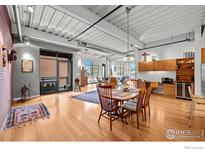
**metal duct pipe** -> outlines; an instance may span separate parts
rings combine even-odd
[[[114,54],[125,55],[123,52],[121,52],[113,50],[107,48],[92,44],[88,43],[85,44],[87,45],[82,45],[84,44],[80,42],[78,45],[84,47],[89,48],[100,51],[106,53],[111,54],[116,53]]]
[[[21,26],[19,12],[18,6],[17,5],[13,5],[13,9],[16,22],[17,28],[18,33],[20,42],[24,41],[23,40]]]
[[[81,32],[81,33],[70,39],[67,41],[72,41],[73,40],[81,35],[94,26],[101,21],[114,12],[123,6],[124,5],[120,5],[118,6],[107,14],[105,15],[97,21],[87,28]]]
[[[191,41],[191,39],[184,39],[186,40],[182,40],[168,43],[157,45],[145,48],[139,49],[138,48],[139,51],[153,48],[164,46],[178,43],[189,41]]]

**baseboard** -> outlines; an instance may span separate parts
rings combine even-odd
[[[39,97],[41,95],[34,95],[30,97],[27,97],[27,99],[36,98],[34,97]],[[19,98],[13,98],[14,102],[15,101],[21,100],[21,97],[17,97]]]

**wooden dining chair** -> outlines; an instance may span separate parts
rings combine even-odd
[[[112,131],[112,121],[116,120],[117,119],[121,116],[120,109],[119,105],[118,107],[118,102],[112,99],[112,85],[97,85],[97,89],[100,101],[101,109],[98,120],[98,124],[100,122],[101,116],[102,116],[110,120],[110,131]]]
[[[122,111],[121,116],[122,120],[124,119],[126,120],[130,112],[132,113],[136,113],[137,117],[137,128],[139,128],[139,113],[142,113],[142,119],[144,119],[143,114],[143,101],[145,93],[145,90],[140,90],[139,93],[136,103],[131,102],[133,101],[129,101],[126,103],[122,104],[121,109]],[[127,121],[126,122],[127,124]]]
[[[116,77],[111,77],[110,80],[110,86],[111,84],[113,89],[117,88],[118,82]]]
[[[149,117],[151,117],[150,104],[150,98],[152,91],[152,87],[148,87],[146,90],[145,97],[143,103],[144,114],[145,120],[146,122],[146,114],[147,112],[146,111],[148,107]]]
[[[101,85],[101,81],[98,76],[97,78],[96,76],[97,82],[98,83],[96,84]]]
[[[192,93],[192,89],[190,85],[188,88],[188,89],[190,96],[192,100],[190,103],[190,108],[189,115],[190,113],[189,118],[190,118],[189,120],[189,124],[190,128],[192,126],[192,122],[194,114],[194,112],[196,109],[195,109],[196,105],[205,105],[205,97],[203,96],[195,95]],[[196,111],[201,111],[205,112],[205,110],[203,110],[197,109],[198,110]]]
[[[145,89],[146,87],[146,86],[145,82],[139,79],[135,81],[137,82],[137,88],[141,89]]]

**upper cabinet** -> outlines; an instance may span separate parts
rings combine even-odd
[[[138,71],[176,71],[176,59],[171,59],[167,60],[161,60],[149,62],[139,62],[138,67]]]
[[[176,71],[176,59],[168,59],[170,60],[165,60],[165,71]]]
[[[201,63],[205,63],[205,48],[201,48]]]
[[[153,61],[152,63],[154,64],[154,68],[153,71],[161,71],[165,69],[165,61],[164,60],[161,60],[157,61]]]
[[[138,65],[138,70],[141,71],[152,71],[153,70],[153,66],[155,66],[151,63],[153,62],[140,62]]]

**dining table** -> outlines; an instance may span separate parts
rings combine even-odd
[[[140,89],[134,88],[129,88],[128,91],[124,91],[123,88],[119,87],[115,89],[112,89],[112,96],[108,95],[106,95],[104,94],[105,97],[110,98],[113,100],[115,100],[115,102],[120,102],[120,105],[124,103],[126,101],[132,100],[136,98],[137,98]]]

